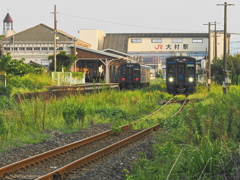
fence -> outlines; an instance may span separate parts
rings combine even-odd
[[[72,75],[72,73],[70,72],[52,72],[52,80],[57,82],[57,85],[68,85],[81,84],[85,84],[85,75],[83,72],[83,77],[82,79],[78,79],[78,77],[73,78]]]

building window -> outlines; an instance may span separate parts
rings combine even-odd
[[[49,50],[54,50],[54,47],[49,47]]]
[[[142,39],[131,39],[131,42],[134,43],[142,43]]]
[[[25,51],[25,47],[19,47],[20,52],[21,51]]]
[[[57,51],[58,50],[63,50],[63,47],[58,47]]]
[[[28,51],[32,51],[32,47],[26,47],[27,52]]]
[[[192,43],[203,43],[203,39],[192,39]]]
[[[12,51],[17,51],[19,49],[16,47],[12,47]]]
[[[43,51],[47,51],[49,49],[47,47],[43,47],[41,48]]]
[[[182,43],[183,41],[183,40],[179,38],[174,38],[176,39],[172,39],[172,43]]]
[[[40,49],[40,47],[34,47],[34,51],[35,50],[39,51]]]
[[[4,47],[5,52],[6,51],[10,51],[10,47]]]
[[[152,58],[143,58],[143,62],[152,62],[153,61]]]
[[[162,43],[162,39],[151,39],[151,42],[154,43]]]

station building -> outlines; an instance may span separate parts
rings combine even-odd
[[[208,54],[209,33],[106,33],[100,30],[79,30],[79,38],[95,46],[90,47],[100,50],[107,49],[112,49],[128,54],[137,60],[151,67],[151,72],[153,75],[157,73],[159,69],[164,69],[164,66],[166,57],[174,55],[178,53],[183,53],[196,58],[198,60],[203,60],[207,58]],[[210,48],[211,50],[209,59],[211,60],[214,58],[221,58],[223,54],[224,35],[223,31],[210,32]],[[227,41],[227,50],[229,53],[230,34],[228,34]]]
[[[77,38],[70,35],[60,30],[56,30],[58,39],[57,40],[57,53],[62,50],[66,51],[67,54],[76,54],[78,59],[71,71],[85,71],[85,69],[94,68],[102,70],[112,61],[138,61],[151,67],[151,73],[154,77],[160,70],[164,70],[164,66],[166,57],[180,53],[185,53],[199,60],[206,59],[208,54],[209,33],[107,33],[101,30],[79,30],[79,37]],[[48,26],[41,24],[35,26],[18,33],[14,33],[13,28],[13,20],[8,12],[5,18],[4,17],[3,34],[7,36],[0,41],[1,53],[5,54],[10,51],[13,59],[18,59],[25,58],[25,63],[34,62],[46,67],[48,70],[49,63],[48,56],[54,54],[54,29]],[[223,54],[224,31],[210,32],[210,34],[210,44],[211,50],[209,59],[211,60],[216,57],[221,58]],[[227,50],[229,53],[230,34],[228,34],[227,41]]]

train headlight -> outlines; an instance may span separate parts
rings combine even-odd
[[[173,82],[174,80],[173,76],[172,78],[171,76],[169,79],[169,82]]]
[[[191,82],[195,81],[194,80],[194,78],[193,77],[189,77],[188,81]]]

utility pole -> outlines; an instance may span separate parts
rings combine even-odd
[[[217,35],[216,24],[217,24],[216,20],[214,24],[215,28],[215,60],[217,60]]]
[[[56,5],[54,5],[54,13],[53,11],[54,15],[54,70],[56,73],[57,62],[56,64],[57,58],[56,57],[57,43],[57,37],[56,39],[57,33],[57,27],[56,12],[57,14],[56,9]]]
[[[74,40],[74,56],[77,56],[76,47],[76,42],[77,40],[74,36],[73,42]],[[76,72],[76,61],[78,60],[75,60],[74,65],[74,72]]]
[[[227,2],[223,3],[225,4],[217,4],[217,6],[224,6],[224,41],[223,54],[224,52],[223,57],[223,71],[222,75],[223,83],[222,85],[223,89],[223,94],[226,94],[226,76],[227,60],[226,58],[227,54],[226,48],[227,44],[227,6],[234,6],[234,4],[227,4]]]
[[[208,42],[208,74],[207,72],[208,82],[207,80],[208,84],[208,91],[210,91],[211,79],[211,25],[215,25],[213,24],[210,23],[210,22],[207,24],[202,24],[204,25],[208,25],[208,35],[209,33]]]

